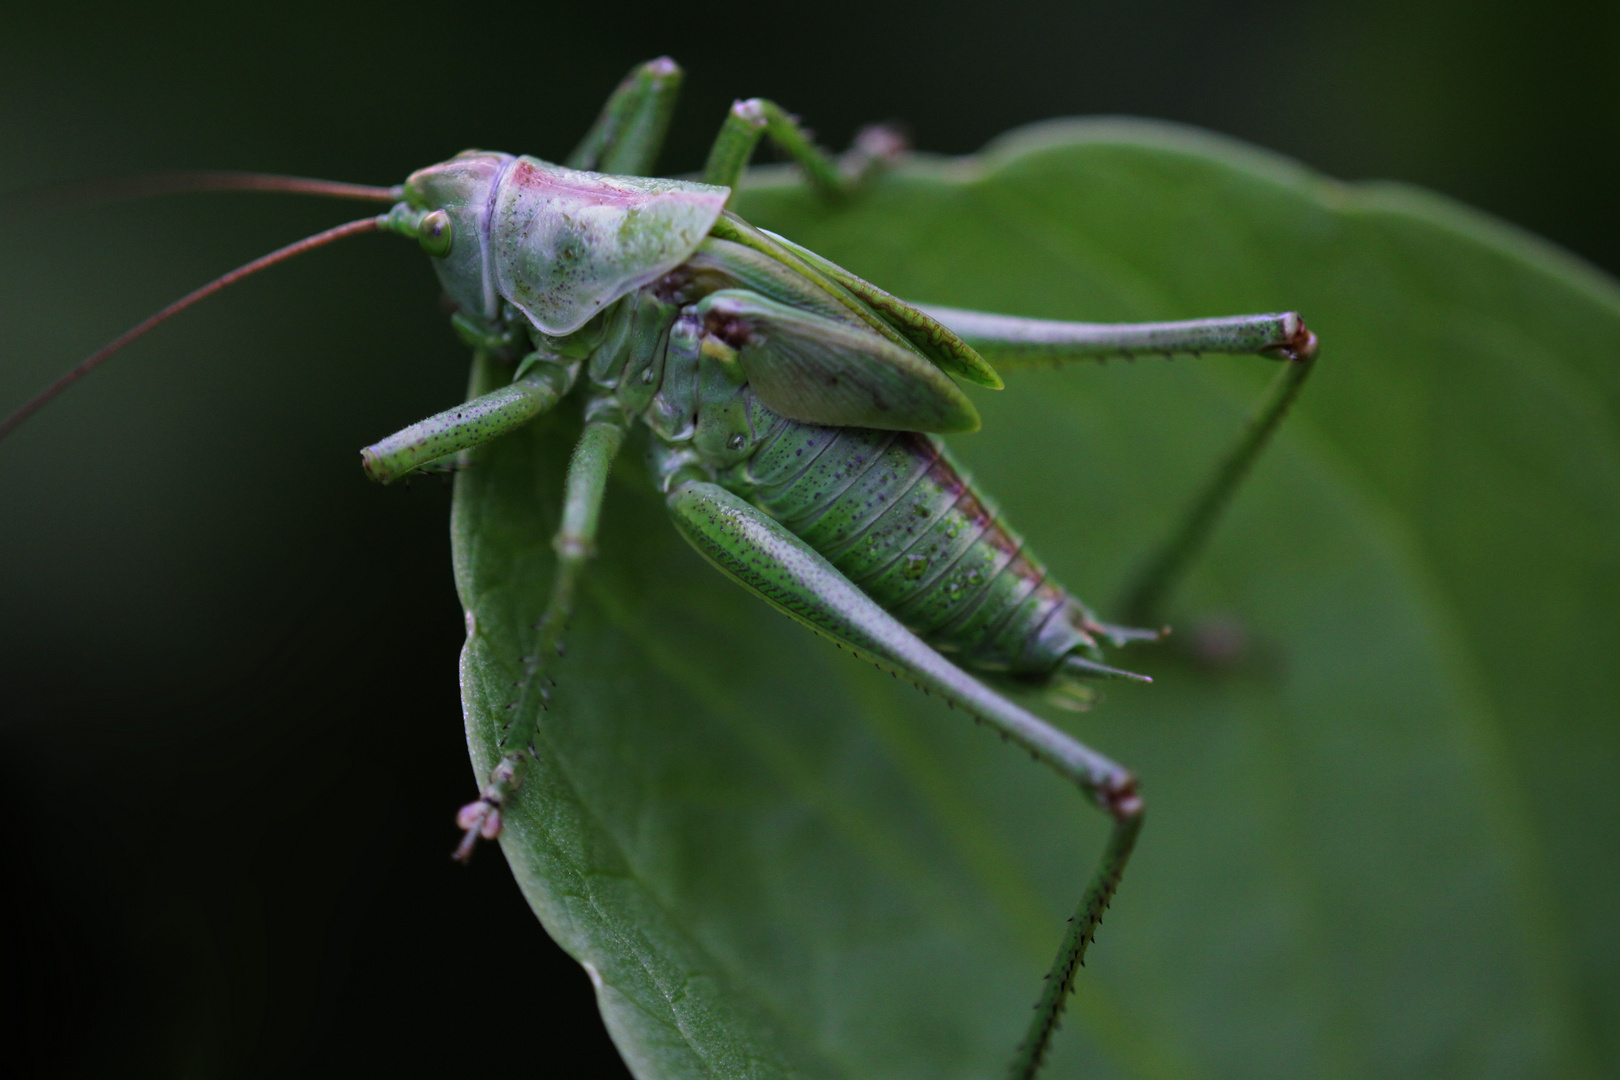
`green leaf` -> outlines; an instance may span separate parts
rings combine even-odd
[[[1161,646],[1124,654],[1155,686],[1113,687],[1095,712],[1058,722],[1140,772],[1150,810],[1138,853],[1092,953],[1049,1070],[1050,1077],[1593,1076],[1620,1071],[1620,662],[1620,291],[1564,254],[1436,197],[1393,185],[1343,185],[1217,138],[1157,125],[1087,121],[1024,130],[975,159],[910,164],[846,207],[828,208],[785,181],[744,191],[740,212],[907,299],[1057,319],[1163,319],[1300,309],[1324,347],[1305,399],[1172,606],[1182,637],[1213,655],[1242,636],[1250,659],[1221,669]],[[862,667],[724,581],[677,538],[630,445],[610,491],[600,545],[536,747],[540,755],[501,841],[521,886],[551,934],[592,970],[608,1026],[638,1077],[989,1078],[1004,1068],[1102,838],[1101,817],[1045,771],[909,687]],[[976,393],[985,428],[950,442],[1057,576],[1101,611],[1194,490],[1275,369],[1260,358],[1185,359],[1014,373],[1003,393]],[[490,447],[457,482],[457,578],[472,626],[463,666],[470,744],[479,771],[543,596],[573,417],[559,416]],[[517,943],[490,942],[491,964],[522,953]]]

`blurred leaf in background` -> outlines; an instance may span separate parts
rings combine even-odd
[[[1013,134],[976,158],[915,162],[848,207],[829,211],[792,181],[747,189],[740,212],[911,298],[1047,318],[1153,320],[1299,308],[1325,344],[1318,377],[1174,606],[1191,649],[1129,656],[1160,682],[1117,690],[1073,731],[1141,771],[1150,824],[1082,983],[1052,1077],[1596,1077],[1620,1069],[1613,1029],[1620,1012],[1620,805],[1616,793],[1620,565],[1620,289],[1553,249],[1429,194],[1394,185],[1342,185],[1234,143],[1162,124],[1057,122]],[[1004,1067],[1104,831],[1073,791],[940,704],[837,652],[713,573],[676,535],[637,465],[612,490],[601,546],[542,734],[541,759],[502,842],[530,900],[556,938],[590,966],[610,1028],[638,1076],[987,1077]],[[1062,580],[1103,606],[1184,504],[1273,371],[1257,359],[1186,359],[1012,374],[1004,394],[980,394],[985,430],[950,442]],[[464,655],[464,696],[481,767],[544,597],[569,418],[484,449],[459,482],[454,524],[459,585],[477,626]],[[1187,660],[1216,631],[1248,643],[1221,665]]]

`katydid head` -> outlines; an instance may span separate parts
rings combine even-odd
[[[508,154],[468,150],[447,161],[413,172],[404,185],[404,202],[389,216],[397,222],[393,229],[416,236],[433,259],[442,288],[465,316],[491,323],[498,315],[499,299],[490,269],[490,215],[498,185],[514,158]]]
[[[691,256],[716,222],[729,194],[729,188],[676,180],[608,175],[571,169],[532,158],[473,150],[411,174],[404,186],[404,200],[384,227],[418,237],[436,258],[435,267],[445,291],[465,316],[492,324],[508,303],[542,333],[558,336],[574,332],[611,303],[666,274]],[[449,231],[448,245],[425,232],[435,216]]]

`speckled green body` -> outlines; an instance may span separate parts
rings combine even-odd
[[[595,392],[652,431],[650,463],[656,485],[667,492],[686,479],[711,480],[755,505],[816,549],[853,583],[930,644],[974,670],[1042,683],[1074,652],[1096,656],[1090,613],[1054,581],[954,463],[937,437],[924,433],[812,424],[783,417],[759,399],[737,362],[715,347],[703,316],[704,285],[684,269],[625,298],[607,317],[586,372]]]
[[[472,345],[514,357],[529,343],[510,387],[405,431],[366,452],[366,467],[382,480],[528,421],[584,382],[587,417],[627,429],[640,420],[651,432],[653,481],[667,494],[689,481],[716,483],[768,514],[831,562],[850,582],[930,644],[975,670],[1038,683],[1050,680],[1067,657],[1100,658],[1091,614],[1054,582],[962,475],[933,433],[976,429],[977,413],[948,373],[993,386],[1000,380],[953,332],[847,271],[721,211],[727,188],[673,181],[601,176],[520,157],[474,151],[412,175],[399,214],[407,223],[430,207],[448,216],[454,243],[434,261]]]
[[[977,429],[978,413],[954,379],[999,388],[1000,378],[975,350],[943,322],[822,258],[724,211],[727,186],[585,172],[513,155],[471,151],[411,175],[387,226],[423,238],[446,290],[458,307],[457,325],[473,348],[518,361],[510,386],[413,426],[362,452],[368,473],[386,482],[505,433],[550,409],[583,383],[586,418],[626,431],[640,421],[650,430],[653,481],[667,496],[687,482],[717,484],[782,524],[903,626],[968,669],[1034,684],[1060,682],[1083,704],[1072,677],[1129,675],[1103,665],[1099,639],[1117,644],[1154,633],[1102,625],[1051,577],[952,462],[936,435]],[[1290,316],[1168,327],[1172,343],[1249,349],[1293,341]],[[1118,340],[1118,329],[1015,322],[1011,330],[996,322],[989,336],[1044,350],[1055,332],[1067,348],[1089,335]],[[996,317],[948,311],[971,327]]]
[[[1082,627],[1088,615],[1050,576],[963,475],[936,437],[918,433],[820,427],[779,419],[748,462],[720,479],[723,486],[752,502],[814,547],[857,586],[931,645],[972,669],[1044,680],[1068,653],[1095,645]]]

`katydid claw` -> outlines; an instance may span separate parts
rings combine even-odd
[[[478,839],[493,840],[500,835],[502,828],[502,818],[498,806],[486,798],[481,798],[462,807],[457,814],[457,825],[464,830],[464,836],[452,856],[457,862],[468,862]]]
[[[851,182],[860,183],[873,173],[891,166],[903,158],[910,149],[910,141],[904,129],[894,123],[880,123],[866,126],[858,131],[851,147],[840,157],[840,169]]]
[[[1307,328],[1302,318],[1296,313],[1290,312],[1284,316],[1282,328],[1284,340],[1277,344],[1268,347],[1264,350],[1296,363],[1308,363],[1316,358],[1319,348],[1317,336]]]
[[[1144,805],[1138,789],[1138,784],[1134,775],[1126,774],[1123,778],[1100,791],[1099,801],[1103,808],[1118,822],[1138,818],[1142,813]]]

